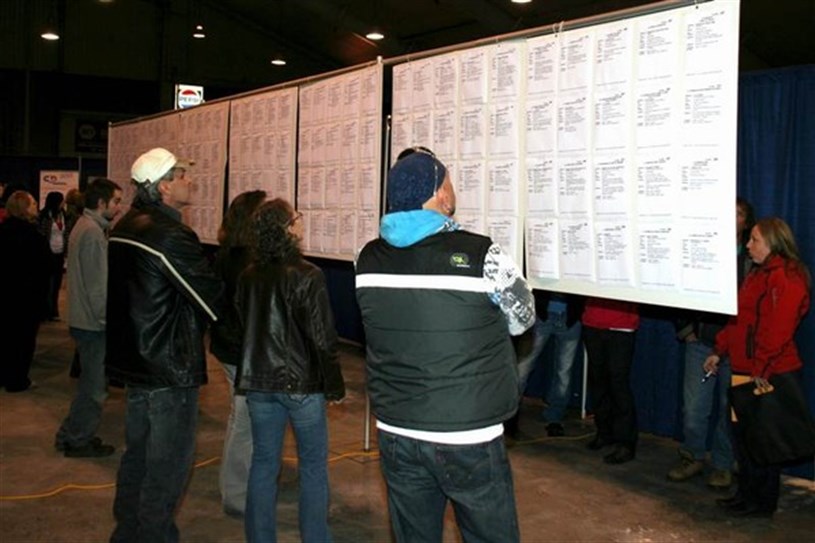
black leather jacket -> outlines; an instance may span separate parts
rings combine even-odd
[[[210,351],[218,358],[221,363],[237,366],[241,357],[242,343],[242,330],[236,308],[233,302],[238,278],[250,261],[249,250],[245,247],[233,247],[219,254],[215,263],[215,271],[224,282],[224,297],[226,302],[223,308],[221,318],[210,327]]]
[[[302,259],[293,262],[267,265],[250,264],[238,279],[235,302],[243,331],[242,356],[238,366],[236,387],[240,390],[283,392],[297,394],[324,393],[327,400],[338,400],[344,398],[345,390],[336,348],[337,338],[324,277],[320,269]]]
[[[215,319],[222,287],[204,254],[197,235],[187,226],[182,223],[178,212],[160,203],[141,202],[137,200],[126,215],[115,226],[110,237],[108,257],[109,267],[107,305],[107,375],[129,385],[152,387],[173,387],[195,386],[206,383],[206,362],[203,338],[208,321]]]

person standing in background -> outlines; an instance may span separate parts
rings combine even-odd
[[[37,333],[47,302],[48,266],[52,258],[46,241],[37,230],[37,203],[27,191],[17,190],[7,197],[6,206],[7,217],[0,225],[0,283],[3,289],[2,310],[0,314],[0,345],[2,349],[2,360],[0,364],[0,385],[10,392],[20,392],[30,389],[33,385],[29,373],[35,350]]]
[[[739,291],[738,312],[717,335],[713,353],[705,360],[704,369],[715,374],[724,356],[729,357],[733,374],[748,377],[755,383],[758,392],[771,391],[770,377],[788,373],[799,379],[803,364],[794,340],[795,333],[810,305],[811,276],[801,257],[790,227],[778,217],[760,219],[752,229],[747,247],[750,257],[756,266],[748,275]],[[745,517],[772,517],[777,508],[780,491],[780,478],[781,464],[759,465],[750,456],[744,429],[737,420],[733,425],[734,444],[739,468],[737,476],[737,490],[733,496],[716,501],[734,516]],[[782,394],[780,387],[773,394]]]
[[[68,191],[65,196],[65,239],[69,241],[72,230],[76,223],[83,214],[85,206],[85,195],[77,189],[73,188]]]
[[[734,457],[729,425],[727,391],[730,386],[731,376],[729,360],[725,357],[719,362],[717,375],[707,375],[703,367],[705,361],[715,343],[716,336],[729,319],[726,315],[698,312],[689,314],[677,322],[677,337],[685,343],[684,375],[683,380],[683,441],[678,450],[680,462],[666,474],[668,479],[677,482],[684,481],[704,471],[706,456],[709,449],[712,469],[706,483],[713,488],[722,489],[731,486]],[[746,250],[746,245],[755,220],[752,206],[745,200],[738,198],[736,204],[737,279],[739,288],[752,264]],[[707,446],[710,424],[715,424],[711,447]]]
[[[583,297],[533,289],[537,317],[533,330],[533,344],[529,354],[521,357],[518,364],[519,380],[519,387],[522,397],[526,387],[528,379],[550,339],[554,341],[553,367],[552,380],[544,397],[546,405],[540,416],[546,423],[546,429],[548,437],[560,437],[566,435],[562,422],[570,401],[569,395],[574,361],[580,343],[582,326],[580,320],[583,309]],[[513,438],[518,433],[519,412],[505,423],[507,434]]]
[[[49,275],[47,311],[42,320],[59,321],[59,295],[64,270],[66,242],[66,225],[64,209],[64,197],[62,193],[54,191],[47,194],[45,203],[39,215],[39,230],[48,242],[51,255],[51,259],[47,269]]]
[[[591,297],[586,300],[582,318],[584,343],[588,358],[588,388],[592,399],[596,434],[586,447],[592,450],[598,450],[606,446],[613,446],[613,450],[604,456],[606,464],[621,464],[635,459],[638,434],[636,408],[630,381],[631,368],[633,360],[636,331],[639,326],[639,313],[637,303]]]
[[[67,282],[68,290],[68,320],[69,330],[81,358],[82,367],[75,396],[68,413],[57,432],[54,446],[68,458],[108,456],[114,452],[114,447],[103,443],[96,435],[101,419],[103,404],[107,396],[107,386],[105,376],[107,280],[108,274],[107,247],[107,232],[110,222],[119,214],[122,195],[121,188],[112,180],[97,177],[87,188],[87,207],[75,224],[69,241]]]
[[[236,394],[235,385],[237,368],[240,363],[243,337],[234,299],[239,275],[250,262],[250,248],[252,236],[251,221],[253,214],[266,198],[266,192],[261,190],[243,192],[233,200],[225,215],[218,234],[219,248],[215,263],[215,270],[224,283],[224,309],[222,317],[211,326],[210,337],[210,350],[222,364],[230,388],[231,406],[224,443],[219,479],[222,507],[227,516],[244,517],[249,471],[251,465],[252,445],[251,426],[244,393]]]
[[[137,188],[130,210],[113,227],[109,241],[106,364],[107,376],[126,384],[126,448],[119,467],[113,508],[116,526],[111,538],[112,543],[127,542],[174,543],[180,539],[175,517],[193,462],[198,411],[199,387],[207,382],[206,354],[203,339],[209,321],[217,320],[222,284],[213,271],[195,232],[182,222],[181,210],[191,202],[192,179],[188,172],[190,164],[163,148],[155,148],[138,157],[131,167],[131,177]]]

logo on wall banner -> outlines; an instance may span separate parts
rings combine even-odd
[[[59,192],[65,195],[70,189],[79,188],[79,171],[42,170],[40,173],[40,179],[39,204],[43,204],[48,193],[53,192]]]
[[[204,102],[204,87],[195,85],[177,84],[175,87],[175,109],[183,109],[199,105]]]

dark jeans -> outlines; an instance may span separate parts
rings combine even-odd
[[[417,440],[379,430],[378,434],[382,473],[387,484],[389,509],[392,527],[397,543],[433,543],[442,541],[444,515],[447,501],[451,502],[464,543],[484,542],[509,543],[520,541],[511,471],[502,436],[487,443],[468,445],[447,445]]]
[[[588,384],[591,397],[598,436],[605,441],[622,444],[635,451],[638,437],[638,430],[634,398],[630,385],[630,372],[633,359],[635,333],[600,329],[584,326],[583,331],[583,338],[588,357]]]
[[[72,447],[80,447],[87,444],[95,435],[100,423],[103,404],[107,396],[107,389],[104,370],[104,364],[106,348],[106,335],[104,331],[93,331],[83,330],[71,327],[69,332],[76,342],[77,349],[80,354],[82,369],[78,382],[76,395],[71,405],[69,413],[63,422],[56,435],[57,445],[62,444]]]
[[[117,489],[113,509],[117,524],[110,542],[162,543],[179,541],[179,532],[175,523],[174,514],[182,496],[193,462],[198,405],[198,388],[144,388],[128,386],[126,390],[127,403],[126,424],[126,450],[122,458],[117,478]]]
[[[0,343],[3,353],[0,359],[0,386],[5,387],[8,392],[20,392],[28,389],[31,384],[29,373],[36,346],[36,339],[41,317],[39,311],[35,311],[4,307],[5,314],[0,319]]]

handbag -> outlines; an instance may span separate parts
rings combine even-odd
[[[794,371],[771,376],[768,380],[774,389],[770,392],[758,395],[754,392],[756,388],[754,381],[730,387],[728,391],[731,404],[743,432],[746,452],[757,465],[779,464],[810,457],[815,454],[815,423],[810,412],[799,381]]]

